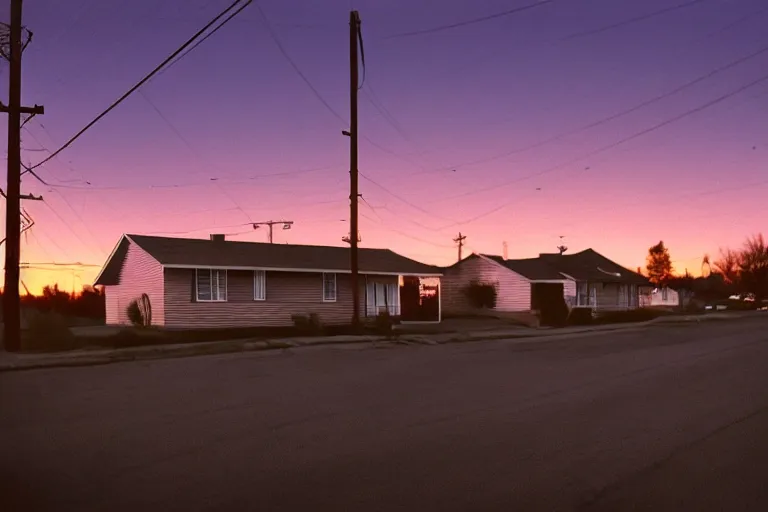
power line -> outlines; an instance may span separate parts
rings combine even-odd
[[[383,39],[389,39],[428,34],[479,23],[511,15],[515,14],[548,4],[553,2],[553,0],[541,0],[534,3],[510,9],[496,13],[463,21],[445,25],[438,26],[426,29],[390,35]]]
[[[447,166],[445,169],[491,162],[509,156],[531,150],[596,127],[625,116],[683,91],[720,73],[768,52],[768,45],[758,50],[726,64],[666,92],[641,102],[631,107],[574,129],[539,141],[526,146],[480,159]]]
[[[698,4],[708,0],[692,0],[683,3],[657,10],[656,11],[617,22],[598,28],[572,34],[561,39],[561,41],[566,41],[600,33],[641,21],[662,15],[666,13],[678,10]]]
[[[186,139],[175,126],[162,112],[159,108],[149,97],[144,91],[138,91],[141,95],[177,137],[187,148],[198,161],[201,159],[200,156],[195,149]],[[236,202],[234,198],[219,185],[216,180],[214,183],[216,187],[224,196],[228,198],[237,209],[250,221],[253,221],[246,211]]]
[[[457,195],[452,197],[452,199],[463,197],[503,187],[538,176],[552,172],[577,162],[604,152],[630,141],[659,129],[711,107],[762,82],[768,80],[768,75],[764,75],[756,80],[720,96],[710,101],[670,118],[656,124],[612,143],[575,158],[541,171],[536,172],[517,178]]]
[[[281,53],[298,75],[310,89],[313,94],[332,115],[341,122],[343,127],[349,127],[349,122],[335,109],[329,103],[301,70],[282,44],[265,13],[258,3],[256,7],[260,14],[264,22],[270,36],[273,40]],[[411,160],[382,145],[363,134],[358,135],[373,146],[410,164],[425,169],[422,165]]]
[[[428,215],[446,220],[453,221],[451,219],[437,215],[425,209],[417,204],[410,201],[402,197],[375,181],[370,178],[361,172],[359,172],[360,176],[369,182],[376,186],[396,199],[411,207]]]
[[[161,75],[180,61],[205,41],[228,23],[250,4],[252,0],[247,0],[246,3],[237,10],[232,13],[217,26],[189,48],[175,60],[166,67],[158,72],[157,76]]]
[[[70,225],[47,201],[43,201],[43,204],[45,204],[63,224],[67,227],[83,245],[84,247],[88,247],[91,245],[85,242],[85,241]],[[102,252],[100,249],[98,252]]]
[[[281,42],[273,28],[269,20],[261,6],[257,2],[256,7],[265,25],[269,34],[282,55],[288,62],[294,70],[310,89],[316,97],[334,117],[341,121],[344,126],[348,126],[348,122],[328,103],[298,66],[288,53]]]
[[[195,42],[195,40],[234,8],[240,4],[241,0],[235,0],[232,4],[220,13],[157,66],[148,74],[119,98],[60,147],[43,160],[28,168],[27,171],[31,171],[39,167],[49,161],[73,143],[89,129],[110,112],[155,75],[178,55]],[[246,5],[250,4],[252,0],[246,0]],[[242,8],[237,11],[241,12]]]
[[[385,224],[377,222],[376,220],[366,215],[361,212],[360,216],[380,226],[384,229],[398,234],[402,236],[425,244],[434,246],[440,248],[448,249],[452,249],[455,247],[449,245],[436,243],[404,232],[397,229],[389,226]]]

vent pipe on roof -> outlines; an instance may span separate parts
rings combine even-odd
[[[210,240],[216,242],[221,242],[225,241],[225,234],[211,234],[210,236]]]

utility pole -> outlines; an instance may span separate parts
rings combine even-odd
[[[347,134],[350,138],[350,230],[349,236],[351,249],[350,256],[350,266],[353,304],[352,325],[358,328],[360,321],[360,300],[358,258],[358,240],[359,236],[358,219],[358,88],[358,39],[360,35],[360,19],[358,11],[352,10],[350,14],[349,27],[349,53],[350,75],[350,130]]]
[[[21,107],[21,61],[23,48],[22,37],[22,0],[11,0],[10,23],[8,30],[8,49],[7,54],[4,47],[0,49],[10,63],[9,76],[9,98],[7,106],[0,104],[0,112],[8,112],[8,125],[6,213],[5,280],[3,298],[4,344],[7,351],[18,351],[20,347],[20,296],[19,291],[20,269],[19,270],[21,229],[20,206],[21,196],[20,189],[21,173],[20,136],[22,112],[31,115],[43,114],[44,110],[42,106],[28,107]]]
[[[454,242],[458,244],[458,261],[461,261],[462,257],[462,249],[464,245],[464,241],[466,240],[466,236],[462,235],[460,231],[457,237],[453,239]]]
[[[285,220],[275,221],[270,220],[270,221],[261,222],[253,223],[253,228],[258,230],[259,226],[265,225],[269,227],[268,236],[268,240],[271,245],[273,242],[273,226],[277,224],[282,224],[283,226],[282,230],[286,230],[290,229],[294,222]]]

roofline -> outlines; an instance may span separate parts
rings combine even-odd
[[[560,283],[564,284],[570,281],[569,279],[530,279],[528,280],[532,283],[555,283],[560,284]]]
[[[104,271],[114,256],[116,252],[122,243],[124,239],[128,239],[130,242],[130,238],[126,234],[122,234],[116,245],[114,247],[105,261],[96,277],[93,282],[93,286],[96,286]]]
[[[282,272],[300,272],[349,274],[352,272],[347,269],[330,269],[308,268],[290,268],[257,266],[241,266],[219,265],[200,265],[178,264],[162,264],[163,268],[176,269],[214,269],[254,271],[258,270]],[[433,273],[393,272],[371,271],[360,270],[359,274],[370,275],[397,276],[418,277],[442,277],[443,273]]]
[[[496,265],[510,272],[514,273],[529,282],[533,282],[531,279],[515,271],[499,262],[494,259],[482,254],[472,252],[479,257]]]

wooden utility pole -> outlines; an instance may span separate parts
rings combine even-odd
[[[273,242],[273,226],[276,224],[282,224],[284,230],[290,229],[294,221],[279,220],[281,221],[275,221],[269,220],[271,221],[253,223],[253,228],[257,230],[259,226],[266,225],[269,229],[268,236],[268,240],[271,245]]]
[[[461,261],[462,257],[462,249],[464,245],[464,241],[466,240],[466,236],[462,235],[460,231],[457,237],[453,239],[454,242],[458,244],[458,261]]]
[[[19,289],[20,271],[19,267],[21,227],[20,207],[21,195],[20,191],[21,169],[20,144],[21,114],[26,113],[32,115],[44,113],[41,106],[21,107],[21,62],[23,46],[22,39],[22,0],[11,0],[9,36],[8,41],[9,50],[6,56],[9,61],[9,95],[8,106],[0,105],[0,111],[8,113],[8,125],[6,215],[5,277],[3,299],[4,344],[7,351],[18,351],[20,347],[20,298]]]
[[[355,328],[360,325],[360,300],[358,258],[358,238],[359,234],[358,221],[358,88],[358,40],[360,32],[360,19],[358,11],[351,11],[349,22],[349,53],[350,75],[350,130],[348,134],[350,138],[350,245],[350,263],[353,306],[352,317],[352,323]]]

